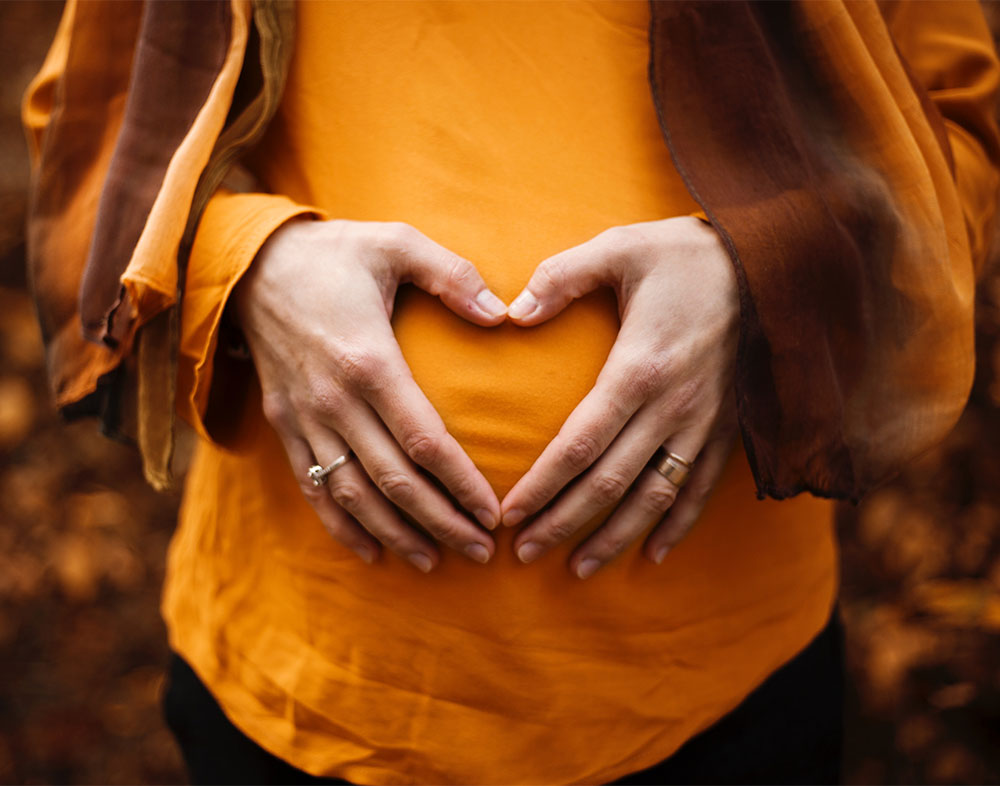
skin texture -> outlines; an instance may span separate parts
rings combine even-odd
[[[737,427],[732,391],[739,313],[737,286],[731,262],[715,230],[696,218],[681,217],[614,228],[542,262],[509,310],[488,290],[473,265],[403,223],[293,220],[273,234],[236,290],[236,309],[260,377],[265,415],[281,437],[294,469],[329,463],[350,448],[357,457],[330,475],[328,487],[317,487],[300,471],[301,489],[332,536],[371,563],[383,544],[427,572],[438,562],[437,540],[482,563],[490,559],[496,546],[484,527],[524,525],[513,542],[518,558],[528,563],[575,533],[599,512],[617,506],[611,517],[572,552],[569,567],[580,579],[589,577],[649,530],[644,553],[658,564],[696,521],[729,456]],[[412,379],[389,324],[397,287],[409,281],[437,296],[451,310],[479,326],[493,326],[508,318],[527,329],[554,317],[573,300],[603,285],[616,289],[622,328],[596,383],[523,478],[499,501]],[[649,465],[661,447],[697,463],[681,490]],[[419,467],[438,478],[453,500],[427,480]],[[407,525],[402,510],[423,528]]]
[[[617,504],[611,517],[572,552],[569,568],[582,579],[590,576],[655,525],[645,544],[645,554],[658,564],[692,527],[721,474],[733,444],[736,424],[732,385],[739,321],[738,289],[732,265],[716,231],[695,217],[680,217],[613,228],[580,245],[544,260],[508,310],[509,319],[528,328],[557,315],[570,301],[604,285],[616,290],[622,324],[619,335],[593,389],[571,414],[555,438],[502,502],[504,525],[515,526],[538,514],[516,537],[513,548],[522,562],[530,562],[580,529],[592,516]],[[648,464],[661,447],[697,464],[681,490]]]
[[[496,545],[483,527],[494,528],[499,520],[499,504],[489,484],[446,429],[440,417],[416,385],[398,347],[389,322],[398,285],[409,281],[437,297],[449,308],[475,324],[489,326],[504,321],[506,306],[491,293],[473,266],[408,225],[394,222],[290,221],[272,235],[235,291],[235,306],[261,381],[264,414],[281,438],[304,495],[316,511],[331,536],[371,563],[383,544],[426,572],[441,558],[434,541],[439,541],[481,563],[490,560]],[[330,475],[327,487],[316,487],[305,473],[314,462],[325,466],[351,448],[355,457]],[[421,467],[438,479],[461,507],[479,520],[477,525],[420,471]],[[426,530],[426,534],[405,522],[399,511],[407,513]]]

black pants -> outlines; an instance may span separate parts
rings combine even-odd
[[[824,784],[839,783],[842,736],[843,660],[841,623],[835,613],[826,628],[799,654],[759,686],[739,706],[708,729],[688,741],[674,755],[648,769],[625,776],[617,784]],[[193,784],[344,784],[348,781],[315,777],[297,769],[259,747],[229,722],[211,695],[183,659],[174,654],[163,706],[166,721],[178,741]]]

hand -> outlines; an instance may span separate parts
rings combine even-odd
[[[658,522],[645,544],[645,554],[658,564],[692,526],[726,463],[735,435],[735,403],[731,391],[738,334],[739,300],[734,268],[716,231],[695,217],[681,217],[609,229],[585,243],[543,261],[507,313],[519,325],[534,326],[558,314],[569,302],[605,284],[616,289],[622,322],[620,332],[593,389],[573,411],[558,434],[502,501],[503,524],[514,527],[560,496],[516,536],[513,546],[522,562],[529,562],[578,531],[590,518],[620,502],[612,516],[572,552],[569,568],[581,578],[590,576]],[[661,447],[696,463],[683,491],[647,464]]]
[[[370,563],[378,556],[380,542],[426,572],[441,558],[433,541],[403,521],[396,507],[406,512],[434,538],[480,562],[487,562],[495,551],[492,537],[455,508],[448,498],[417,467],[428,470],[484,526],[491,529],[499,522],[499,502],[485,478],[446,429],[440,417],[414,381],[397,344],[389,322],[398,285],[408,281],[437,296],[453,311],[477,325],[490,326],[504,321],[506,306],[490,292],[472,264],[402,223],[295,220],[284,225],[269,238],[235,292],[235,306],[261,382],[264,414],[281,438],[302,491],[331,535]],[[329,476],[328,487],[316,487],[306,475],[311,464],[326,465],[350,449],[355,457]]]

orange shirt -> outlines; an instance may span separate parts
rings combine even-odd
[[[163,607],[172,646],[191,663],[238,727],[263,746],[302,769],[362,783],[538,783],[607,781],[657,762],[732,708],[768,674],[799,651],[826,622],[837,590],[830,503],[805,496],[783,502],[757,501],[745,457],[738,449],[698,526],[660,567],[632,549],[589,581],[580,582],[565,567],[572,543],[525,567],[512,555],[510,531],[500,532],[495,560],[483,567],[450,552],[429,576],[388,553],[371,567],[329,538],[296,487],[296,472],[255,404],[243,419],[237,448],[202,439],[191,467],[179,530],[172,544]],[[193,252],[186,305],[181,388],[194,391],[185,413],[198,422],[211,372],[211,341],[225,293],[271,230],[309,205],[343,219],[405,221],[475,263],[492,289],[509,302],[540,260],[613,226],[689,213],[697,208],[674,169],[659,129],[647,81],[649,6],[644,2],[442,3],[299,3],[297,47],[282,107],[250,166],[274,195],[220,195],[209,205]],[[403,291],[394,318],[395,333],[417,380],[452,432],[501,496],[524,473],[597,377],[619,326],[613,294],[605,290],[583,299],[541,328],[470,326],[421,291]]]
[[[403,219],[476,261],[493,289],[510,298],[539,259],[611,225],[688,212],[693,206],[664,152],[646,87],[646,3],[407,3],[300,3],[299,43],[282,111],[252,163],[272,194],[217,195],[204,215],[186,274],[178,375],[178,410],[201,434],[178,531],[172,544],[163,606],[172,645],[193,664],[235,723],[259,743],[300,767],[365,783],[600,781],[652,764],[735,705],[746,692],[802,646],[825,621],[835,590],[835,559],[828,504],[807,498],[756,503],[744,457],[737,451],[695,531],[657,568],[632,550],[588,582],[577,582],[564,568],[569,545],[528,567],[510,557],[510,532],[501,532],[498,556],[485,568],[448,553],[439,570],[426,577],[390,555],[373,567],[364,565],[328,538],[295,487],[304,467],[289,467],[255,400],[212,424],[238,425],[234,433],[205,428],[209,393],[229,390],[239,377],[219,371],[214,351],[226,298],[271,231],[294,215],[319,211],[350,218]],[[965,262],[984,259],[997,187],[995,101],[1000,65],[979,3],[880,2],[806,5],[827,27],[817,38],[835,75],[891,66],[878,103],[907,116],[897,126],[929,143],[923,111],[889,52],[900,54],[943,118],[954,165],[952,183],[936,151],[911,178],[892,162],[896,138],[872,135],[900,190],[935,192],[949,217],[959,204],[969,231],[970,257],[950,218],[945,236],[956,252],[955,283],[962,294],[970,290]],[[449,425],[501,494],[525,470],[594,378],[617,328],[609,294],[592,295],[543,328],[480,330],[461,322],[427,297],[410,292],[401,295],[394,327],[416,375]],[[227,114],[249,33],[250,2],[233,0],[230,36],[218,79],[175,157],[122,282],[135,296],[137,325],[173,300],[183,214]],[[75,186],[53,231],[38,234],[55,248],[37,286],[74,300],[79,258],[116,132],[119,100],[93,104],[108,122],[83,115],[85,133],[104,133]],[[121,57],[88,59],[91,25],[76,39],[71,0],[55,43],[25,99],[24,116],[35,156],[50,141],[68,78],[119,88]],[[118,358],[90,349],[54,364],[76,387],[60,403],[76,402]],[[78,314],[60,304],[64,337],[79,328]],[[873,58],[868,45],[889,30],[894,44]]]

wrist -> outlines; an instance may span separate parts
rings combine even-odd
[[[315,223],[316,219],[308,215],[294,216],[273,230],[260,247],[248,267],[233,288],[229,311],[233,324],[242,331],[248,328],[251,321],[255,303],[262,293],[274,288],[276,282],[270,280],[269,273],[273,267],[275,259],[282,257],[291,237],[299,234],[303,226]]]

